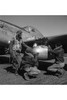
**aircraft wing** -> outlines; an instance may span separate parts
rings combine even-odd
[[[1,39],[7,41],[8,41],[12,39],[12,37],[14,37],[15,36],[17,31],[20,30],[22,31],[22,38],[24,42],[37,39],[39,38],[43,38],[43,35],[35,28],[31,26],[20,27],[11,23],[10,23],[6,21],[0,20],[0,41]]]
[[[19,30],[23,31],[22,32],[22,38],[24,42],[34,41],[33,40],[35,41],[36,39],[43,38],[43,35],[35,28],[31,26],[29,26],[21,27],[6,21],[0,20],[0,54],[2,50],[3,52],[4,48],[8,47],[9,43],[12,38],[16,36],[16,32]]]

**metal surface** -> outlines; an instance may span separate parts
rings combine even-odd
[[[39,53],[38,58],[39,59],[44,60],[42,59],[47,59],[48,57],[48,47],[46,46],[40,45],[42,46],[37,46],[33,48],[33,52],[35,53]]]

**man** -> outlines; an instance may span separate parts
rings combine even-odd
[[[22,44],[25,48],[24,52],[23,50],[24,56],[22,58],[22,67],[21,68],[25,70],[27,73],[27,74],[31,76],[35,74],[36,75],[40,73],[40,70],[38,68],[38,54],[36,54],[33,52],[33,48],[32,48],[28,46],[23,42],[22,43]]]
[[[22,36],[21,38],[22,33],[21,29],[20,31],[17,31],[16,36],[16,38],[13,38],[10,42],[10,47],[9,45],[10,50],[10,54],[13,66],[15,69],[15,74],[18,75],[18,70],[20,67],[22,59],[21,52],[22,48],[21,44]]]
[[[57,76],[59,77],[63,75],[65,71],[64,70],[65,63],[64,60],[64,48],[63,50],[62,45],[56,45],[54,50],[53,51],[54,56],[55,58],[55,62],[52,66],[48,67],[48,70],[56,73]]]

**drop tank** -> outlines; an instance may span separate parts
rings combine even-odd
[[[48,58],[48,47],[43,45],[39,46],[33,47],[33,52],[36,53],[40,53],[38,55],[38,59],[43,60]]]

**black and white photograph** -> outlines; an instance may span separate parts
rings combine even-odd
[[[62,16],[63,15],[58,16],[54,15],[32,15],[0,15],[0,85],[39,85],[67,85],[67,17],[66,15]]]

